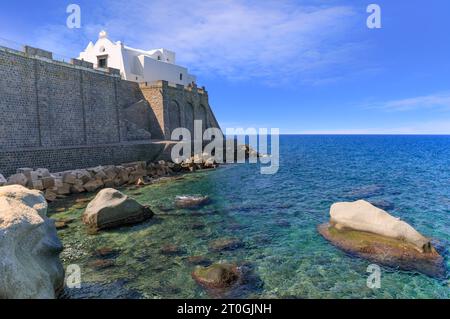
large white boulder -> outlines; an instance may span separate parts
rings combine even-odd
[[[426,238],[418,232],[411,226],[398,218],[392,216],[385,211],[374,206],[368,202],[363,200],[359,200],[354,202],[341,202],[333,204],[330,209],[330,224],[338,229],[349,229],[373,233],[375,234],[408,242],[412,244],[419,250],[423,252],[431,249],[430,240]]]
[[[58,255],[62,250],[62,245],[57,236],[55,225],[46,215],[47,211],[47,203],[41,192],[16,185],[0,187],[0,298],[13,299],[48,299],[55,298],[55,291],[63,287],[64,277],[64,271]]]
[[[112,188],[108,188],[100,191],[97,195],[88,205],[83,215],[83,222],[93,229],[97,230],[116,227],[128,224],[132,224],[144,221],[152,217],[153,214],[149,208],[142,205],[133,199],[122,193]]]

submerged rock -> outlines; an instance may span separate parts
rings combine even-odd
[[[55,220],[55,226],[57,230],[60,230],[68,228],[70,223],[74,222],[74,219],[61,219],[59,220]]]
[[[105,259],[113,259],[117,257],[120,253],[120,251],[109,247],[101,247],[103,248],[96,249],[94,252],[94,256]]]
[[[186,252],[183,248],[178,246],[174,244],[169,244],[161,247],[160,252],[161,254],[171,256],[177,255],[181,255],[185,253]]]
[[[97,194],[97,195],[88,205],[83,215],[83,222],[92,229],[97,230],[117,227],[141,222],[151,218],[153,215],[152,211],[147,207],[143,206],[133,199],[114,189],[104,189]]]
[[[41,192],[34,190],[29,190],[21,185],[0,187],[0,299],[51,299],[56,297],[56,292],[63,288],[64,276],[64,270],[59,258],[59,254],[62,250],[62,245],[57,236],[56,229],[52,220],[47,217],[47,203]]]
[[[194,265],[209,266],[212,264],[211,260],[204,256],[189,256],[186,260],[188,264]]]
[[[254,270],[254,265],[244,262],[239,264],[229,263],[216,263],[207,267],[197,266],[192,274],[193,279],[209,293],[212,297],[224,299],[233,298],[247,298],[261,291],[264,285],[264,283]]]
[[[113,260],[107,259],[96,259],[88,263],[88,266],[97,270],[100,270],[108,268],[115,266],[115,262]]]
[[[430,240],[424,237],[408,224],[380,209],[362,200],[350,203],[335,203],[330,210],[330,223],[319,226],[318,230],[321,235],[338,247],[345,251],[381,264],[406,270],[415,270],[431,276],[442,277],[445,273],[443,259],[431,244]]]
[[[208,196],[177,196],[175,200],[175,206],[178,208],[196,208],[207,204],[210,200]]]
[[[216,252],[234,250],[240,248],[244,246],[244,244],[240,239],[234,238],[223,238],[214,241],[210,243],[209,248],[212,251]]]
[[[208,267],[197,266],[193,272],[192,275],[193,278],[197,283],[206,288],[214,288],[218,289],[229,288],[238,282],[241,277],[241,272],[238,266],[234,264],[222,263],[218,263],[212,265]]]

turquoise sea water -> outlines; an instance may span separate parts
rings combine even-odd
[[[224,296],[213,295],[197,285],[190,275],[195,267],[186,260],[190,256],[203,256],[213,262],[225,261],[248,265],[251,270],[251,279],[240,289],[231,292],[225,297],[251,298],[450,298],[450,283],[448,279],[436,279],[417,273],[382,268],[381,289],[369,289],[366,285],[368,261],[349,256],[325,241],[316,230],[317,225],[327,221],[329,208],[333,202],[363,199],[372,201],[405,220],[425,235],[434,238],[439,249],[447,258],[450,241],[450,137],[440,136],[281,136],[280,155],[280,171],[274,175],[260,175],[259,165],[251,164],[227,165],[215,170],[185,175],[177,180],[136,189],[121,189],[141,202],[151,206],[156,215],[153,220],[139,225],[101,232],[96,235],[89,235],[80,220],[84,204],[75,203],[73,198],[57,203],[51,207],[52,218],[76,218],[69,228],[58,231],[66,249],[62,255],[65,264],[79,264],[82,271],[83,288],[67,290],[66,297],[80,298],[211,298]],[[171,210],[175,196],[185,194],[199,194],[211,196],[211,204],[196,210]],[[207,248],[211,242],[221,238],[240,238],[245,246],[232,251],[212,252]],[[108,267],[101,269],[95,266],[95,250],[104,246],[116,251],[107,257]],[[180,251],[171,255],[161,253],[161,247],[169,244],[177,245]],[[446,258],[447,265],[450,269],[450,260]]]

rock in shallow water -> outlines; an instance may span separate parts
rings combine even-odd
[[[207,204],[210,200],[208,196],[177,196],[175,200],[175,206],[178,208],[196,208]]]
[[[63,289],[64,270],[59,258],[59,254],[62,250],[62,245],[57,236],[56,229],[53,221],[47,218],[47,203],[43,195],[39,191],[29,190],[21,186],[15,185],[0,188],[0,298],[17,299],[48,299],[55,298],[57,290]]]
[[[428,251],[431,249],[430,240],[426,238],[405,222],[392,216],[384,211],[363,200],[353,202],[346,202],[336,203],[331,206],[330,213],[330,224],[337,229],[349,229],[368,232],[391,238],[397,239],[408,242],[421,252]]]
[[[241,277],[241,273],[239,267],[233,264],[223,263],[218,264],[214,264],[208,267],[197,266],[193,272],[192,276],[197,283],[204,287],[209,288],[229,288],[234,284],[238,282]]]
[[[203,256],[188,256],[186,260],[188,264],[195,265],[206,266],[210,266],[212,263],[207,257]]]
[[[318,226],[318,230],[321,235],[336,246],[347,252],[380,264],[405,270],[415,270],[434,277],[443,277],[446,271],[443,259],[431,244],[430,240],[426,238],[406,223],[364,201],[359,201],[351,203],[338,203],[331,206],[330,213],[330,223]]]
[[[193,279],[209,293],[212,297],[225,299],[232,298],[248,298],[263,289],[264,283],[259,276],[255,273],[253,265],[245,262],[237,264],[224,262],[222,263],[216,263],[206,267],[197,266],[194,270],[192,274]]]
[[[94,200],[89,203],[83,215],[83,222],[88,225],[92,229],[97,230],[117,227],[125,225],[138,223],[154,217],[152,211],[147,207],[143,206],[133,199],[118,191],[110,188],[100,191],[94,199]]]
[[[186,253],[185,249],[174,244],[169,244],[161,247],[160,252],[161,254],[169,256],[181,255]]]
[[[88,266],[96,270],[101,270],[115,266],[115,262],[113,260],[105,259],[95,259],[88,263]]]
[[[210,250],[214,252],[227,251],[233,250],[244,247],[244,243],[239,239],[235,238],[223,238],[214,241],[210,243],[209,248]]]

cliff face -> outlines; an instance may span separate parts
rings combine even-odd
[[[111,69],[105,72],[94,70],[91,64],[74,59],[70,64],[53,60],[51,52],[26,47],[24,53],[0,47],[0,113],[2,117],[0,124],[0,173],[7,175],[14,173],[18,167],[44,167],[54,170],[64,170],[104,164],[119,164],[123,162],[155,159],[164,148],[159,144],[155,145],[154,140],[169,140],[173,129],[179,127],[192,128],[194,119],[203,119],[205,128],[219,126],[209,105],[206,90],[195,87],[173,86],[163,81],[142,85],[122,80],[117,70]]]

